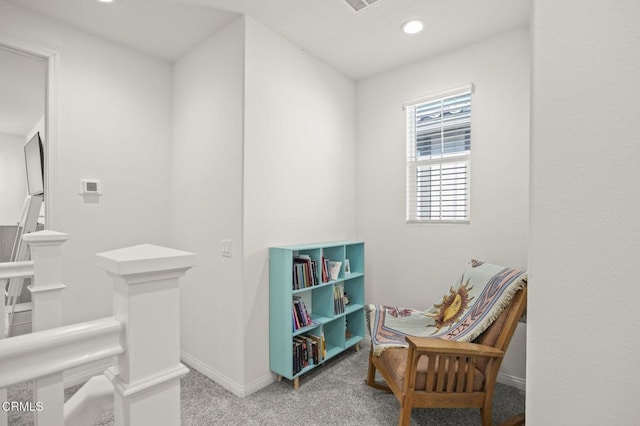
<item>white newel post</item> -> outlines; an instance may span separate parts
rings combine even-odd
[[[23,235],[23,240],[28,243],[31,254],[31,259],[34,263],[34,277],[32,283],[28,288],[31,293],[32,303],[32,332],[40,331],[62,326],[62,318],[63,308],[62,303],[63,291],[66,287],[62,282],[62,244],[68,240],[68,234],[54,231],[40,231]]]
[[[68,234],[45,230],[24,235],[23,240],[29,244],[31,259],[34,263],[34,275],[32,283],[28,288],[31,292],[32,306],[32,332],[35,332],[62,326],[62,292],[66,286],[62,282],[62,253],[61,246],[68,238]],[[34,380],[34,402],[42,403],[43,411],[35,411],[35,426],[63,426],[64,389],[62,372],[60,372]]]
[[[105,373],[114,385],[114,417],[116,426],[180,425],[180,377],[187,373],[188,369],[180,363],[180,320],[178,279],[195,264],[195,254],[147,244],[97,254],[97,264],[112,276],[114,287],[114,316],[125,325],[125,352],[117,357],[117,365]]]

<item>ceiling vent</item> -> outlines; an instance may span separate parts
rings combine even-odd
[[[357,12],[379,1],[380,0],[343,0],[348,4]]]

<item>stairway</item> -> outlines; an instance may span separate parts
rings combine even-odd
[[[10,332],[10,334],[8,328],[10,323],[9,318],[12,307],[10,306],[5,306],[4,318],[5,330],[5,336],[16,336],[31,333],[31,324],[32,310],[30,301],[16,304],[14,310],[12,325]]]

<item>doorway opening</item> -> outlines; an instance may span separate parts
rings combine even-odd
[[[22,234],[52,228],[52,188],[56,134],[55,103],[58,56],[57,52],[4,37],[0,37],[0,124],[0,193],[2,201],[0,205],[0,262],[29,260],[28,248],[22,241]],[[3,308],[5,335],[15,335],[30,331],[30,293],[27,289],[29,278],[6,279],[3,285]]]

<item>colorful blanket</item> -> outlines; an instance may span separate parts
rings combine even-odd
[[[460,278],[443,297],[441,303],[435,304],[426,311],[378,305],[367,305],[368,320],[375,354],[379,355],[387,347],[407,347],[405,336],[409,335],[463,341],[472,341],[488,328],[508,304],[515,293],[526,285],[527,279],[526,272],[472,260],[470,264]]]

